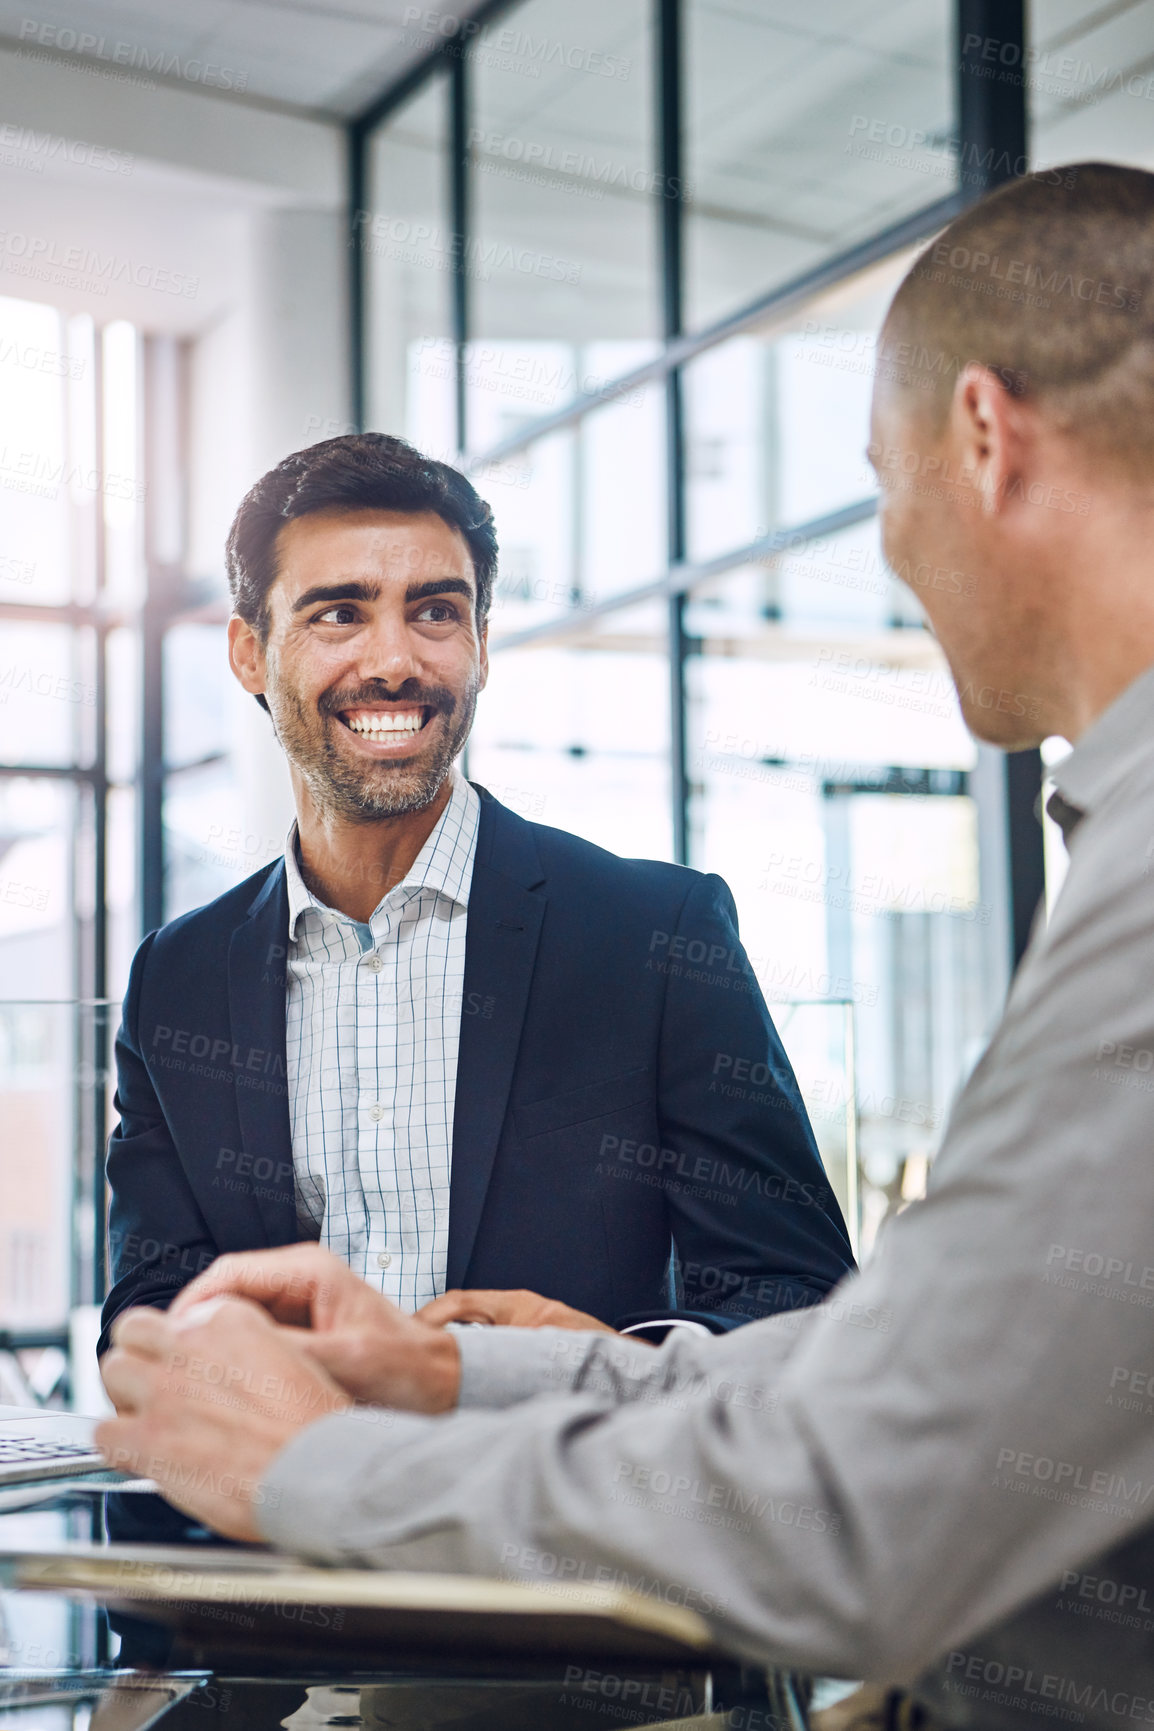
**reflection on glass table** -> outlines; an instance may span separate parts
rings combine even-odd
[[[170,1731],[204,1731],[206,1711],[226,1714],[230,1731],[296,1730],[336,1724],[421,1731],[434,1727],[472,1731],[567,1731],[627,1704],[630,1723],[720,1726],[735,1721],[785,1729],[800,1725],[807,1680],[745,1669],[716,1654],[632,1657],[580,1633],[576,1590],[463,1580],[453,1590],[480,1601],[488,1594],[549,1598],[569,1633],[558,1646],[531,1634],[530,1644],[479,1646],[465,1634],[430,1648],[356,1637],[334,1608],[345,1577],[370,1595],[402,1580],[369,1572],[309,1571],[304,1592],[291,1585],[300,1566],[259,1549],[221,1548],[203,1529],[188,1530],[188,1546],[173,1552],[174,1524],[164,1519],[166,1547],[140,1552],[131,1567],[108,1556],[104,1569],[141,1592],[155,1576],[170,1604],[169,1626],[113,1611],[111,1643],[93,1606],[43,1592],[9,1591],[0,1596],[0,1722],[34,1731],[139,1731],[156,1722]],[[31,1551],[39,1568],[63,1540],[94,1535],[92,1500],[64,1490],[51,1512],[0,1518],[0,1552]],[[188,1616],[206,1579],[227,1583],[231,1575],[244,1590],[203,1602],[204,1617]],[[695,1614],[653,1602],[652,1618],[696,1621]],[[437,1580],[416,1576],[416,1588],[435,1601]],[[160,1516],[160,1499],[142,1495],[138,1505]],[[740,1710],[749,1718],[728,1722],[723,1715]]]

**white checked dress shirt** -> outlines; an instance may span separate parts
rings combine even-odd
[[[449,803],[405,879],[386,894],[365,925],[324,906],[306,888],[299,869],[295,823],[285,851],[289,912],[286,1000],[286,1065],[298,1219],[303,1234],[316,1237],[391,1300],[410,1312],[445,1290],[453,1123],[465,962],[467,908],[481,804],[470,785],[455,774]]]

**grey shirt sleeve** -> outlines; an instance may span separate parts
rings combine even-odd
[[[688,1330],[674,1330],[660,1348],[620,1336],[555,1329],[473,1328],[454,1331],[461,1360],[460,1409],[508,1407],[540,1394],[571,1391],[599,1395],[616,1405],[638,1399],[667,1404],[710,1387],[710,1372],[732,1355],[740,1365],[746,1355],[739,1347],[733,1355],[724,1352],[725,1341]],[[808,1310],[784,1313],[769,1320],[764,1329],[760,1363],[763,1376],[773,1361],[786,1356],[815,1312]]]
[[[320,1559],[387,1568],[479,1573],[514,1579],[619,1583],[701,1611],[736,1652],[832,1674],[902,1680],[1134,1531],[1154,1513],[1154,1436],[1147,1418],[1117,1392],[1149,1362],[1154,1302],[1152,1097],[1134,1052],[1154,1053],[1154,916],[1137,837],[1086,822],[1052,925],[1020,971],[1006,1019],[955,1109],[928,1199],[894,1220],[865,1272],[846,1281],[783,1343],[782,1319],[752,1324],[716,1341],[675,1340],[659,1352],[597,1337],[570,1337],[559,1394],[535,1394],[557,1337],[483,1345],[493,1386],[518,1406],[428,1419],[381,1414],[379,1427],[338,1415],[307,1428],[273,1462],[260,1519],[269,1540]]]

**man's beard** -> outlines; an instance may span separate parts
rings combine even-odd
[[[425,687],[415,680],[406,681],[398,691],[389,691],[382,681],[370,681],[356,690],[324,693],[313,710],[290,688],[268,693],[276,734],[287,756],[303,777],[319,810],[347,821],[366,824],[426,809],[435,799],[467,739],[472,726],[480,684],[475,672],[458,701],[446,687]],[[426,728],[435,731],[431,756],[424,755],[421,763],[382,760],[357,763],[342,756],[329,731],[343,726],[337,711],[383,702],[406,702],[435,711]]]

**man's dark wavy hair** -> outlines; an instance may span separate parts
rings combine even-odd
[[[269,629],[268,595],[277,577],[276,541],[279,531],[290,521],[316,512],[376,509],[410,513],[432,512],[462,534],[471,554],[477,591],[476,612],[478,623],[484,623],[491,605],[498,549],[491,509],[459,470],[422,454],[401,439],[382,433],[362,433],[327,439],[286,457],[252,487],[237,510],[227,541],[227,571],[234,609],[264,643]]]

